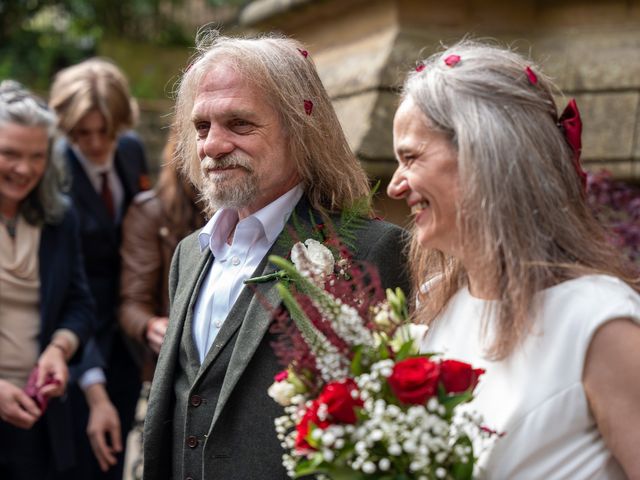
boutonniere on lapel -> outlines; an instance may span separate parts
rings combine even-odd
[[[340,256],[336,259],[332,250],[317,240],[310,238],[302,242],[296,242],[291,249],[289,257],[293,265],[301,272],[307,272],[308,278],[315,283],[322,284],[334,273],[345,274],[347,265],[349,264],[349,258]],[[255,277],[245,280],[245,284],[265,283],[275,280],[289,282],[290,278],[286,270],[282,269],[266,275]]]
[[[326,216],[320,223],[311,210],[308,214],[310,222],[313,227],[309,230],[293,212],[291,220],[292,228],[284,230],[280,241],[285,251],[290,251],[290,259],[297,267],[301,262],[332,273],[335,265],[341,272],[346,273],[349,262],[356,247],[356,232],[365,225],[372,199],[379,188],[380,181],[372,189],[370,194],[364,198],[358,199],[348,208],[342,210],[336,223]],[[243,283],[248,284],[266,283],[271,281],[288,280],[286,272],[281,270],[269,274],[247,279]],[[308,237],[304,242],[297,239]]]

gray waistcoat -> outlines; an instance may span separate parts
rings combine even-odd
[[[179,353],[179,360],[174,387],[176,402],[174,408],[172,461],[173,479],[192,478],[196,480],[203,478],[203,452],[220,392],[238,334],[238,324],[226,321],[219,332],[202,365],[200,365],[198,354],[192,335],[193,308],[190,308],[181,339]],[[246,302],[238,301],[234,310]],[[206,370],[206,375],[201,374]]]

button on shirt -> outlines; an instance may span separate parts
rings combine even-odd
[[[200,249],[203,253],[208,247],[214,256],[213,263],[203,282],[195,305],[193,327],[193,338],[198,351],[200,363],[202,363],[221,327],[242,290],[244,280],[250,278],[283,229],[291,213],[302,196],[304,188],[299,184],[265,207],[240,221],[236,210],[226,209],[218,210],[199,234]],[[236,226],[231,245],[226,242]]]

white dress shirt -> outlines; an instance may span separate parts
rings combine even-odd
[[[201,286],[195,306],[193,321],[193,338],[198,351],[200,363],[202,363],[221,327],[244,287],[243,281],[250,278],[281,232],[303,193],[302,184],[298,185],[257,212],[238,222],[237,210],[227,209],[218,210],[202,230],[199,236],[201,251],[210,249],[214,257],[213,263]],[[231,244],[226,243],[235,225],[235,230]]]
[[[87,159],[76,146],[71,146],[82,167],[89,179],[96,192],[100,195],[102,190],[102,174],[106,172],[113,199],[115,218],[114,220],[117,225],[122,219],[122,209],[124,201],[124,188],[114,168],[114,157],[115,153],[111,155],[107,162],[101,165],[97,165]]]

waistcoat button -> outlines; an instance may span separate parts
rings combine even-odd
[[[201,405],[202,401],[202,397],[198,395],[194,395],[190,397],[190,402],[192,406],[197,407]]]
[[[186,440],[186,444],[191,448],[193,448],[197,447],[198,443],[198,440],[196,436],[190,435],[192,436],[188,436]]]

